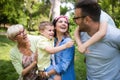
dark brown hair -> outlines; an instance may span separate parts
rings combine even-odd
[[[61,15],[57,17],[53,20],[52,24],[53,22],[54,27],[56,27],[56,25],[57,21],[61,18],[65,18],[67,22],[68,26],[68,29],[66,33],[65,32],[65,37],[70,37],[69,30],[69,21],[67,17],[68,16]],[[55,32],[54,37],[56,37],[56,29]]]
[[[87,16],[91,17],[93,21],[99,21],[100,19],[101,9],[98,3],[93,0],[80,0],[80,1],[76,3],[75,8],[76,10],[76,8],[80,8],[82,11],[82,16]]]

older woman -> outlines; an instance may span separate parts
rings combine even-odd
[[[10,57],[13,65],[19,75],[19,80],[38,80],[37,78],[37,74],[35,73],[37,69],[37,52],[36,47],[37,37],[28,35],[27,34],[23,26],[19,24],[15,25],[12,25],[12,26],[8,28],[7,33],[8,38],[13,41],[17,43],[16,44],[11,50],[10,53]]]

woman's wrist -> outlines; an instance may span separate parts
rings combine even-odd
[[[37,61],[33,61],[33,65],[36,65],[37,63]]]
[[[49,72],[45,72],[46,77],[50,77],[51,76],[47,73]]]

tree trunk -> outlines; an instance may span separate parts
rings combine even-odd
[[[52,7],[51,6],[52,10],[51,8],[52,12],[51,10],[52,14],[52,20],[56,17],[60,15],[60,0],[50,0]]]

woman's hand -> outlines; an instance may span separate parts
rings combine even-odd
[[[70,41],[65,44],[66,48],[69,48],[73,46],[74,45],[74,41],[72,40]]]
[[[34,62],[36,62],[37,64],[38,60],[38,49],[36,49],[34,57]]]
[[[44,71],[40,71],[39,73],[41,78],[46,79],[44,78],[49,78],[49,77],[48,73]]]

